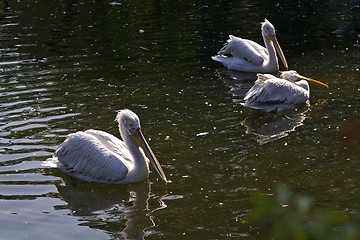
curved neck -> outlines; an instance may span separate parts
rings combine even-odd
[[[119,128],[120,134],[122,138],[132,157],[133,163],[132,167],[129,171],[127,179],[137,179],[137,181],[145,180],[148,176],[149,172],[149,165],[144,153],[140,149],[130,138],[123,129],[119,126]]]
[[[126,136],[122,136],[124,142],[127,147],[133,158],[135,166],[136,165],[141,164],[146,162],[145,159],[144,155],[140,150],[138,146],[132,141],[128,135],[124,135]]]
[[[279,69],[277,56],[276,53],[275,49],[271,41],[268,39],[267,38],[263,32],[262,36],[263,36],[264,43],[268,52],[269,57],[267,62],[263,65],[265,65],[270,68],[275,69],[273,68]]]

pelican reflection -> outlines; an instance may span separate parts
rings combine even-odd
[[[295,131],[295,127],[296,128],[303,125],[303,122],[306,118],[306,113],[309,108],[305,107],[290,112],[286,112],[286,114],[273,114],[257,113],[253,113],[244,120],[242,121],[242,125],[246,127],[246,133],[256,135],[258,144],[264,144],[269,142],[274,141],[287,136],[290,132]]]
[[[57,185],[60,197],[68,204],[63,206],[57,206],[56,209],[70,209],[70,215],[81,217],[81,222],[79,225],[102,229],[104,228],[100,226],[106,225],[112,229],[113,238],[130,239],[143,239],[147,229],[152,228],[155,224],[150,213],[160,208],[167,207],[160,199],[160,205],[154,210],[150,210],[148,202],[150,197],[150,182],[148,181],[127,185],[113,185],[97,183],[80,182],[73,184],[69,179],[62,185]],[[120,230],[116,231],[117,227]]]
[[[241,97],[241,101],[251,87],[253,86],[255,81],[256,81],[257,77],[256,73],[240,72],[235,71],[227,69],[223,69],[221,70],[217,70],[216,73],[217,74],[219,79],[223,81],[225,85],[229,87],[230,91],[231,94],[236,97]]]

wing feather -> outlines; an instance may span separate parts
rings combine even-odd
[[[104,182],[115,181],[119,181],[127,176],[130,165],[131,159],[129,159],[130,153],[125,145],[121,140],[106,132],[93,130],[88,130],[84,132],[80,131],[69,135],[67,139],[63,142],[55,153],[54,157],[56,157],[58,161],[58,165],[61,170],[81,179],[88,181]]]
[[[268,58],[268,54],[266,48],[263,47],[255,42],[254,42],[250,40],[240,38],[230,35],[226,45],[218,52],[219,55],[230,54],[234,57],[237,58],[248,61],[249,62],[256,65],[262,65],[264,61]]]
[[[279,111],[293,107],[298,104],[305,103],[309,98],[309,92],[303,88],[289,81],[283,79],[277,78],[271,75],[267,74],[258,74],[258,79],[255,83],[253,87],[249,90],[244,98],[245,102],[243,105],[249,107],[260,109],[264,109],[268,111],[278,110]]]

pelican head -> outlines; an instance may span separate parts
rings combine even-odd
[[[272,25],[266,18],[262,24],[262,31],[266,34],[264,35],[268,36],[270,35],[275,36],[275,29],[273,25]]]
[[[151,162],[162,179],[167,183],[168,181],[163,170],[161,166],[150,147],[144,137],[141,130],[140,122],[139,118],[135,113],[128,109],[119,110],[115,120],[117,121],[119,126],[121,136],[125,140],[127,135],[133,143],[142,148],[144,152],[147,157]]]
[[[120,131],[125,133],[127,136],[131,135],[130,129],[141,129],[139,117],[135,114],[135,113],[128,109],[125,109],[118,111],[118,113],[115,120],[117,121],[119,125]]]
[[[316,80],[309,78],[303,76],[299,74],[294,70],[288,70],[290,71],[285,71],[281,72],[280,77],[281,78],[289,81],[294,83],[295,82],[301,80],[305,80],[309,82],[309,83],[314,85],[328,88],[328,85],[325,84]]]
[[[282,50],[278,42],[276,37],[275,30],[274,26],[266,19],[263,21],[261,29],[262,29],[262,35],[271,42],[272,42],[278,54],[286,69],[287,71],[288,69],[288,65]]]

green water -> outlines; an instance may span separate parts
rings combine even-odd
[[[359,145],[360,124],[359,112],[360,88],[359,73],[360,45],[359,4],[354,1],[318,2],[266,1],[78,1],[74,2],[44,1],[31,2],[10,0],[9,6],[0,12],[0,203],[1,239],[83,239],[269,239],[269,228],[248,222],[248,217],[254,207],[253,194],[257,192],[272,194],[277,183],[285,183],[297,194],[314,196],[316,207],[351,212],[359,195]],[[130,107],[140,118],[144,134],[172,183],[165,186],[154,171],[147,182],[126,186],[85,183],[74,186],[59,170],[42,165],[69,133],[90,128],[103,130],[118,136],[117,125],[113,122],[117,110]],[[243,96],[252,83],[246,75],[227,71],[211,58],[223,45],[229,34],[255,40],[261,44],[260,23],[265,17],[271,21],[277,30],[277,37],[288,61],[290,69],[328,84],[330,89],[311,88],[310,106],[301,106],[294,110],[279,114],[255,111],[239,105]]]

